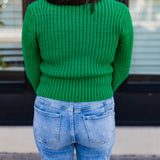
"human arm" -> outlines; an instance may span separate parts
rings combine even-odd
[[[114,93],[116,90],[124,80],[128,77],[130,69],[132,56],[133,43],[134,37],[134,32],[131,15],[129,11],[128,7],[127,7],[125,16],[122,21],[120,26],[121,34],[120,32],[119,42],[116,51],[113,63],[112,64],[113,69],[112,80],[112,87]]]
[[[41,60],[39,48],[37,39],[36,34],[36,22],[34,16],[32,12],[32,7],[30,4],[27,8],[24,18],[23,22],[22,31],[22,49],[24,60],[24,62],[26,74],[35,92],[37,88],[40,80],[40,64]]]

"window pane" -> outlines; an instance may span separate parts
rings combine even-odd
[[[130,72],[130,74],[139,74],[156,75],[160,75],[160,0],[130,0],[129,3],[129,7],[131,14],[133,22],[134,30],[134,42],[132,60]]]
[[[0,80],[6,80],[6,76],[8,80],[13,80],[13,72],[15,72],[16,73],[16,77],[20,76],[21,78],[23,71],[24,73],[24,61],[22,52],[21,41],[22,21],[22,0],[0,0],[0,76]],[[17,76],[17,71],[18,71],[18,75]],[[12,73],[10,72],[8,71],[12,71]],[[4,75],[5,72],[5,77]],[[6,73],[7,71],[7,75]]]

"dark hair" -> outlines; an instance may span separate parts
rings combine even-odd
[[[92,3],[92,5],[91,14],[93,11],[94,3],[99,1],[101,0],[46,0],[50,3],[60,5],[79,5],[84,4],[83,10],[85,6],[87,3]]]

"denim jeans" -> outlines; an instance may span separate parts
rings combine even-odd
[[[110,160],[111,151],[114,144],[115,138],[115,107],[114,97],[107,99],[99,101],[81,102],[76,102],[62,101],[48,98],[36,95],[34,106],[33,130],[34,138],[35,142],[40,154],[41,160],[73,160],[74,154],[74,147],[75,147],[77,159],[80,160]]]

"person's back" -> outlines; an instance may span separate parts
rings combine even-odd
[[[24,58],[26,73],[35,90],[36,94],[46,97],[60,100],[77,102],[84,101],[94,101],[106,99],[112,97],[114,92],[122,82],[128,75],[130,67],[131,57],[133,42],[133,27],[128,7],[124,4],[113,0],[101,0],[96,3],[92,14],[90,10],[92,3],[88,3],[83,10],[83,5],[76,6],[64,5],[54,5],[49,3],[45,0],[38,0],[29,5],[25,16],[27,23],[26,25],[24,20],[22,46]],[[38,58],[40,53],[41,59]]]
[[[92,3],[88,3],[85,7],[82,5],[57,5],[47,2],[53,0],[39,0],[29,4],[24,18],[22,32],[22,45],[26,74],[32,85],[37,95],[35,99],[34,106],[33,132],[36,144],[42,160],[59,160],[73,160],[74,146],[75,145],[78,160],[94,159],[99,160],[109,160],[114,143],[115,137],[115,104],[113,95],[118,87],[128,76],[130,68],[132,53],[134,35],[132,21],[128,7],[121,3],[114,0],[101,0],[95,3],[93,12],[91,12]]]

